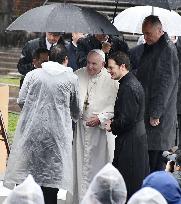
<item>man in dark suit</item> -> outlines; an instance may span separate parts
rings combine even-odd
[[[49,51],[54,45],[59,44],[65,45],[65,44],[61,35],[62,34],[58,32],[58,33],[47,32],[46,34],[39,38],[34,39],[27,42],[24,47],[23,47],[21,56],[19,61],[17,65],[18,70],[21,75],[22,73],[22,76],[20,82],[20,89],[23,82],[25,75],[30,71],[34,69],[34,67],[32,63],[33,57],[34,52],[39,48],[47,48]]]
[[[139,82],[133,74],[129,72],[130,68],[130,62],[128,57],[125,53],[121,52],[116,52],[111,55],[108,60],[108,71],[111,75],[111,78],[115,80],[119,80],[119,89],[118,91],[114,109],[114,118],[110,121],[107,122],[106,128],[108,131],[112,131],[113,134],[117,136],[115,140],[115,147],[113,165],[119,170],[123,177],[125,181],[127,189],[127,199],[140,188],[143,180],[149,173],[148,151],[147,144],[147,139],[144,120],[145,97],[143,88]]]
[[[70,67],[74,70],[72,71],[76,71],[78,68],[76,56],[77,50],[77,42],[80,38],[84,38],[84,34],[80,32],[73,32],[72,34],[72,38],[71,42],[69,42],[66,46],[66,47],[68,51],[68,67]]]

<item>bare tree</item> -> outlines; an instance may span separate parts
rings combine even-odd
[[[0,31],[1,31],[5,30],[8,25],[9,25],[11,21],[12,13],[14,2],[14,0],[0,0]]]

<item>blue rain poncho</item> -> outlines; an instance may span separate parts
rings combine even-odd
[[[170,172],[162,171],[158,171],[149,175],[144,179],[142,187],[151,187],[155,189],[161,193],[166,200],[167,200],[168,204],[181,204],[181,190],[177,181]]]

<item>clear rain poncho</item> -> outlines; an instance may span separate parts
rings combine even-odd
[[[129,200],[127,204],[167,204],[167,202],[160,192],[153,188],[149,187],[145,187],[141,189],[134,194],[132,196]]]
[[[18,104],[24,104],[16,130],[5,174],[3,185],[9,188],[13,188],[15,184],[19,184],[23,182],[27,175],[31,174],[37,183],[41,186],[55,188],[62,188],[72,193],[73,183],[72,144],[73,136],[71,115],[74,120],[78,119],[80,111],[79,102],[79,88],[78,77],[68,68],[56,62],[49,61],[42,64],[42,68],[35,69],[27,74],[25,78],[19,94]]]
[[[43,193],[39,185],[36,183],[31,175],[28,175],[28,176],[23,183],[22,183],[13,189],[3,203],[4,204],[44,204],[44,200]]]
[[[126,201],[127,193],[126,186],[124,180],[122,176],[117,169],[113,167],[109,162],[108,164],[103,167],[96,175],[90,185],[87,192],[82,201],[81,204],[124,204]]]

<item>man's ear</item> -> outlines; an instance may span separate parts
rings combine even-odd
[[[32,61],[32,64],[35,65],[36,64],[36,60],[35,57]]]
[[[181,166],[177,165],[178,172],[179,171],[181,171]]]
[[[102,67],[105,67],[106,63],[107,62],[103,62],[102,65]]]
[[[64,62],[67,66],[68,62],[68,56],[65,56],[65,57],[63,64]]]
[[[65,60],[68,60],[68,56],[65,56]]]
[[[126,66],[127,65],[123,64],[121,66],[123,70],[127,70]]]

